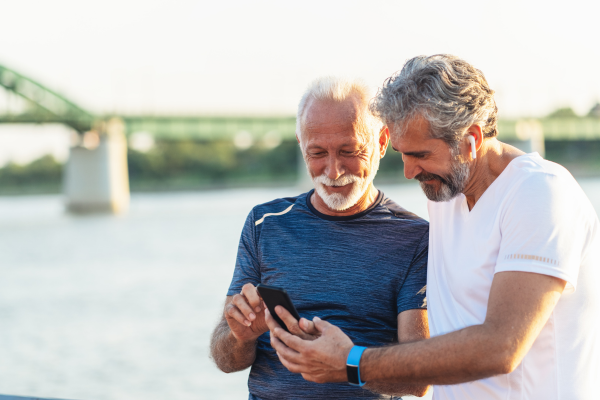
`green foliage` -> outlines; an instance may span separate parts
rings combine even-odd
[[[59,190],[62,178],[62,164],[58,163],[52,156],[46,155],[34,161],[27,165],[19,165],[14,163],[10,163],[0,169],[0,191],[1,193],[26,191],[25,192],[37,191],[48,192],[55,192]]]
[[[600,118],[600,103],[596,103],[590,110],[588,114],[588,117],[596,118]]]
[[[564,107],[566,108],[561,108],[556,110],[550,114],[549,113],[548,118],[579,118],[579,117],[574,111],[571,107]]]
[[[132,188],[152,186],[152,182],[159,186],[175,181],[182,182],[182,186],[199,186],[204,185],[221,186],[239,183],[251,183],[259,181],[294,181],[296,173],[296,167],[299,155],[296,141],[285,141],[274,149],[267,149],[258,145],[245,150],[238,149],[229,141],[162,140],[156,143],[155,147],[145,154],[130,149],[128,153],[128,160],[130,180]]]

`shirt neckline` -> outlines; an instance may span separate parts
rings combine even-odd
[[[312,189],[307,193],[305,198],[306,204],[310,211],[316,216],[322,219],[330,221],[347,221],[357,219],[362,217],[368,214],[372,211],[379,205],[380,205],[384,197],[383,191],[378,190],[378,195],[374,203],[367,209],[359,213],[351,215],[343,216],[333,216],[321,213],[311,203],[310,199],[315,189]]]

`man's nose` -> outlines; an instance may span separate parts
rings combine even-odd
[[[420,173],[422,172],[422,170],[416,161],[411,158],[413,157],[405,157],[403,154],[402,157],[404,164],[404,174],[407,179],[412,179]]]
[[[332,155],[333,156],[328,157],[327,164],[326,173],[329,178],[334,180],[339,178],[340,176],[344,175],[345,171],[341,161],[337,157]]]

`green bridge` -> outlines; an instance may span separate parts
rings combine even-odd
[[[169,116],[149,115],[100,115],[89,111],[40,83],[0,64],[0,84],[8,99],[6,110],[0,110],[0,123],[32,123],[39,124],[58,123],[66,125],[79,134],[79,144],[71,147],[68,161],[64,169],[63,186],[68,209],[75,212],[100,211],[116,212],[126,208],[129,201],[129,181],[127,151],[127,136],[144,133],[160,140],[188,139],[203,141],[232,141],[240,148],[245,148],[254,142],[279,143],[283,140],[293,140],[295,136],[295,116],[227,116],[173,115]],[[543,155],[546,145],[553,144],[552,148],[563,145],[562,141],[600,141],[600,118],[545,118],[511,120],[502,118],[499,122],[499,138],[517,146],[527,152],[538,151]],[[306,174],[303,164],[298,166],[298,177],[303,181]]]
[[[125,124],[125,133],[129,135],[139,132],[145,132],[159,139],[197,139],[204,140],[231,139],[241,132],[247,132],[257,139],[269,133],[276,133],[283,139],[292,139],[295,134],[295,116],[191,116],[119,115]],[[84,109],[68,99],[43,85],[12,70],[0,65],[0,86],[24,100],[26,107],[16,113],[0,111],[0,123],[59,123],[69,126],[79,133],[91,130],[101,121],[105,121],[116,116],[106,115],[97,115]],[[525,131],[533,126],[543,132],[545,140],[600,140],[600,119],[588,118],[554,119],[548,118],[531,120],[499,120],[500,137],[506,140],[515,140],[522,139],[524,134],[519,128],[523,125]]]

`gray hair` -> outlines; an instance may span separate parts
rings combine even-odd
[[[301,139],[306,110],[308,104],[311,99],[318,100],[332,100],[336,102],[342,102],[355,96],[360,100],[362,104],[366,105],[364,114],[358,116],[360,124],[366,133],[371,132],[374,136],[378,134],[383,125],[380,119],[374,116],[368,106],[373,96],[372,91],[369,86],[359,79],[350,79],[327,76],[316,79],[309,86],[303,95],[298,106],[296,118],[296,135]]]
[[[387,79],[370,106],[372,112],[383,120],[386,124],[399,123],[400,135],[404,130],[407,122],[417,116],[421,116],[429,122],[431,136],[445,141],[454,151],[468,127],[476,124],[481,127],[484,137],[489,138],[497,135],[497,107],[493,97],[494,92],[489,86],[482,72],[467,62],[453,55],[440,54],[431,56],[418,56],[407,61],[400,72]]]

